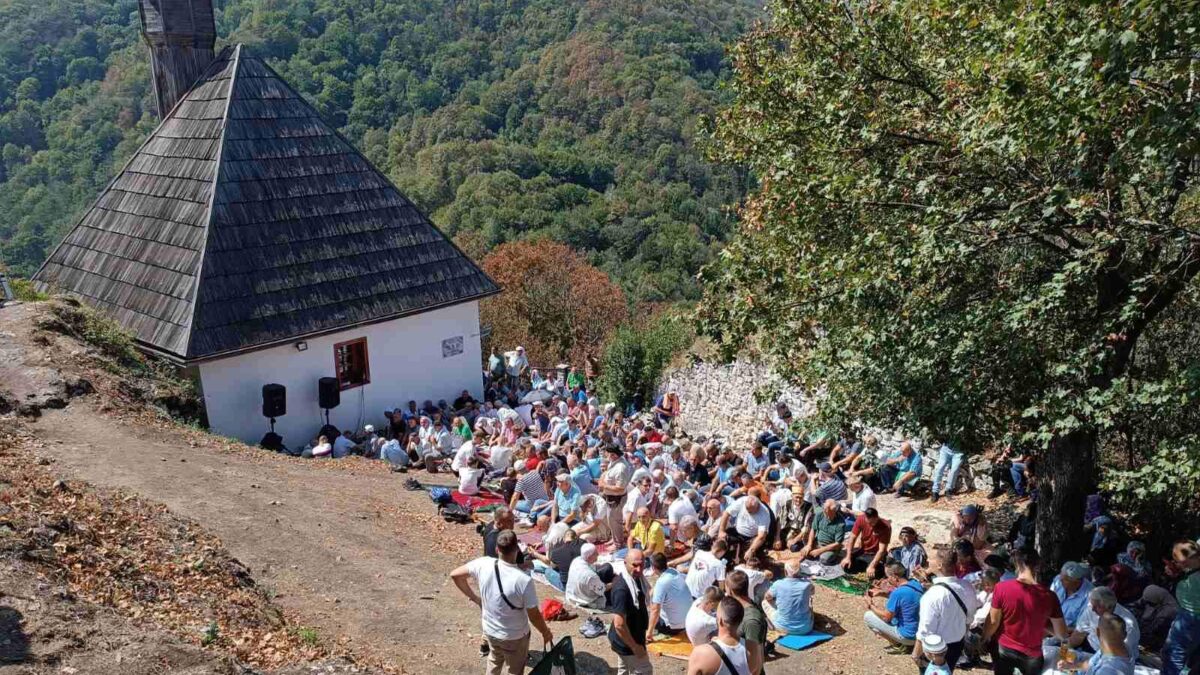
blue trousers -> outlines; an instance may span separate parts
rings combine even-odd
[[[1193,672],[1196,668],[1198,655],[1200,657],[1200,616],[1190,613],[1180,608],[1175,618],[1161,652],[1162,666],[1161,675],[1180,675],[1190,663]]]
[[[964,457],[964,453],[951,448],[947,445],[942,445],[939,452],[939,457],[932,476],[932,493],[937,494],[948,494],[952,492],[958,477]],[[949,472],[944,490],[942,490],[942,478],[944,473],[948,468]]]
[[[515,510],[519,512],[526,513],[536,516],[542,513],[549,513],[552,503],[547,500],[538,499],[531,504],[526,500],[519,500],[516,505]]]
[[[884,487],[890,489],[901,474],[900,470],[891,465],[885,465],[881,467],[879,474]],[[912,487],[906,483],[897,490],[898,494],[903,495],[907,494]]]
[[[1023,463],[1013,462],[1010,469],[1014,490],[1018,496],[1023,497],[1027,495],[1027,490],[1024,472],[1026,467]]]

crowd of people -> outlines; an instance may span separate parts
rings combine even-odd
[[[531,625],[550,643],[552,635],[539,610],[531,573],[543,575],[572,605],[611,614],[608,641],[623,673],[652,673],[646,646],[658,636],[682,635],[694,645],[688,673],[759,673],[773,648],[767,631],[804,635],[814,629],[813,579],[854,573],[871,582],[864,619],[867,628],[912,658],[924,673],[951,673],[961,666],[990,663],[996,673],[1040,674],[1049,666],[1099,675],[1130,674],[1139,658],[1171,675],[1195,668],[1200,634],[1200,554],[1195,541],[1180,541],[1162,566],[1151,563],[1141,542],[1122,537],[1099,497],[1089,500],[1090,551],[1085,559],[1065,565],[1046,587],[1035,547],[1037,498],[1033,458],[1008,444],[993,462],[994,497],[1006,492],[1024,501],[1021,514],[1006,532],[991,530],[984,507],[969,504],[955,512],[947,540],[922,543],[914,527],[894,528],[876,497],[887,492],[909,497],[920,489],[936,501],[955,491],[964,454],[949,443],[940,444],[931,480],[925,477],[917,441],[905,441],[885,453],[878,438],[846,429],[836,434],[808,427],[781,403],[746,448],[676,433],[681,400],[670,390],[643,409],[601,403],[590,389],[588,373],[564,365],[540,374],[519,348],[493,360],[484,374],[484,401],[465,391],[451,403],[430,401],[387,412],[387,429],[326,439],[316,456],[358,452],[387,461],[399,472],[413,468],[454,473],[462,495],[499,494],[503,502],[484,533],[484,556],[454,571],[453,580],[482,610],[489,673],[521,673],[525,666]],[[536,533],[532,540],[514,530]]]

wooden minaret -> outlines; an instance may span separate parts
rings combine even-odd
[[[160,118],[164,118],[203,73],[214,58],[215,29],[212,0],[139,0],[142,34],[150,49],[154,84]]]

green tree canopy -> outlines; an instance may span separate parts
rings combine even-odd
[[[1196,345],[1156,341],[1164,324],[1194,314],[1200,258],[1198,196],[1200,11],[1182,11],[1178,3],[1152,1],[1023,3],[976,0],[897,0],[868,3],[796,0],[771,3],[771,22],[754,30],[735,48],[735,103],[720,115],[715,132],[715,156],[750,168],[761,184],[744,205],[741,231],[706,274],[703,326],[731,354],[753,336],[792,380],[825,391],[820,413],[834,423],[855,420],[899,426],[975,450],[1014,431],[1040,448],[1040,545],[1053,561],[1080,552],[1083,497],[1096,486],[1098,457],[1120,432],[1138,428],[1143,449],[1196,441],[1148,419],[1196,414]]]

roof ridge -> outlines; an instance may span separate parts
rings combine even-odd
[[[235,94],[235,86],[238,72],[240,68],[242,43],[231,46],[227,46],[213,63],[219,63],[227,53],[233,51],[227,57],[232,63],[222,119],[221,131],[218,140],[210,194],[208,199],[203,226],[203,245],[200,249],[200,254],[193,283],[191,306],[187,319],[182,356],[190,359],[193,339],[193,326],[197,312],[204,272],[215,202],[220,182],[223,153],[229,121],[229,110]],[[196,82],[207,82],[207,71]],[[179,99],[183,102],[191,90]]]

